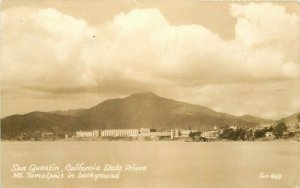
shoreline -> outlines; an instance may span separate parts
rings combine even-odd
[[[169,142],[179,143],[177,142],[186,143],[227,143],[225,142],[232,143],[239,143],[248,142],[246,143],[253,142],[251,143],[258,142],[296,142],[294,143],[299,142],[300,144],[300,139],[296,140],[289,139],[285,139],[267,140],[255,140],[251,141],[249,140],[241,141],[243,140],[238,141],[234,141],[230,140],[231,141],[226,140],[206,141],[196,141],[176,140],[120,140],[100,140],[96,139],[82,140],[67,140],[61,139],[63,140],[42,140],[34,141],[28,140],[24,141],[12,140],[1,140],[1,143],[20,143],[18,142],[26,143],[24,142],[32,143],[37,142],[35,143],[48,142],[67,142],[65,143],[72,142],[132,142],[136,143],[151,142],[166,142],[171,143]]]

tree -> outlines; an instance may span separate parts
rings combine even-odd
[[[300,112],[297,116],[297,119],[299,123],[300,121]]]
[[[223,132],[220,136],[221,140],[222,139],[237,140],[238,135],[236,133],[233,129],[229,128],[228,128],[223,131]]]
[[[238,136],[238,138],[242,139],[240,140],[245,140],[246,130],[241,128],[238,128],[236,132],[237,132]]]
[[[283,132],[287,130],[287,127],[285,123],[283,122],[281,122],[277,124],[273,130],[273,132],[276,137],[277,138],[281,138],[283,136]]]
[[[268,128],[267,131],[269,132],[273,132],[273,127],[272,126]]]
[[[246,136],[249,141],[250,139],[253,140],[254,138],[253,137],[253,133],[252,129],[246,131]]]
[[[260,138],[264,137],[265,133],[265,130],[256,130],[254,133],[255,138]]]
[[[221,135],[220,133],[220,138],[223,139],[235,140],[233,139],[234,135],[233,137],[234,134],[234,130],[229,128],[227,129],[225,129]]]
[[[299,128],[300,126],[300,112],[297,116],[298,123],[295,128]]]
[[[189,134],[189,137],[193,139],[196,137],[200,137],[201,133],[202,132],[196,131],[198,132],[192,132],[192,130]]]
[[[237,140],[245,140],[247,131],[243,128],[239,128],[235,130],[230,128],[225,128],[227,129],[224,129],[222,133],[218,136],[222,139]]]

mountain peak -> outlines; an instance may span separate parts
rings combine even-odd
[[[142,92],[140,93],[136,93],[129,96],[126,98],[137,98],[150,97],[154,97],[161,98],[159,96],[154,93],[150,92]]]

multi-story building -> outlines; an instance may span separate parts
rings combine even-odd
[[[137,136],[139,134],[139,130],[137,129],[112,129],[108,130],[104,130],[101,132],[101,136],[104,137],[124,137]]]
[[[171,137],[171,132],[169,131],[165,131],[161,132],[151,132],[146,136],[150,136],[165,137]]]
[[[150,128],[141,128],[140,130],[140,134],[146,134],[152,132],[156,132],[156,129]]]
[[[75,137],[98,137],[100,136],[100,132],[102,131],[98,130],[86,131],[83,131],[79,130],[81,131],[76,131],[75,135],[77,136]]]
[[[190,133],[194,132],[196,131],[190,130],[179,130],[180,134],[179,132],[180,137],[189,137]]]
[[[193,130],[185,130],[173,129],[175,130],[171,130],[171,138],[177,138],[182,137],[180,138],[185,138],[189,137],[191,133],[194,133],[199,131]]]
[[[92,131],[93,137],[100,137],[101,135],[101,131],[99,130],[94,130]]]
[[[171,137],[171,136],[173,133],[173,131],[166,131],[158,132],[154,131],[156,132],[148,132],[144,133],[146,132],[143,133],[141,132],[140,136],[144,136],[157,137]]]
[[[205,131],[203,132],[202,133],[202,137],[210,139],[214,139],[218,138],[219,134],[219,132],[217,131]]]
[[[171,136],[172,140],[174,138],[178,138],[180,135],[180,131],[177,129],[170,131],[172,132]]]

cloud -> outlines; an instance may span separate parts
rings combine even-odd
[[[283,117],[299,111],[300,92],[299,81],[278,81],[262,83],[224,84],[212,84],[194,87],[175,87],[171,89],[166,93],[162,94],[169,97],[173,96],[179,100],[201,105],[207,106],[217,111],[230,113],[231,114],[240,115],[251,114],[259,117],[280,119],[278,118]]]
[[[85,65],[80,60],[78,54],[80,54],[82,44],[86,38],[92,36],[93,32],[93,28],[89,28],[85,21],[76,19],[61,13],[53,9],[46,9],[34,11],[27,8],[13,8],[3,12],[2,17],[4,31],[2,35],[3,41],[2,51],[3,73],[4,84],[7,83],[21,86],[33,84],[52,85],[68,85],[73,83],[78,84],[82,79],[80,76]]]
[[[260,75],[265,75],[271,77],[278,77],[282,78],[299,77],[300,73],[299,60],[299,51],[300,47],[298,41],[300,37],[299,31],[300,25],[300,19],[298,15],[286,13],[285,8],[281,6],[270,3],[263,3],[257,4],[251,3],[245,6],[237,5],[231,5],[231,15],[237,18],[237,23],[235,27],[235,42],[240,43],[240,46],[246,50],[242,53],[245,57],[245,61],[251,70],[257,70]]]
[[[100,95],[110,93],[122,95],[145,90],[150,91],[161,91],[167,94],[175,88],[180,88],[182,95],[186,95],[185,91],[199,93],[199,88],[214,85],[221,85],[218,95],[210,96],[201,92],[199,98],[193,101],[198,104],[197,100],[223,102],[216,99],[233,84],[239,84],[239,90],[250,92],[254,91],[261,92],[258,88],[266,88],[266,84],[281,81],[299,81],[300,73],[299,54],[299,15],[287,13],[283,7],[269,3],[249,4],[245,5],[230,5],[231,14],[237,21],[235,28],[235,37],[232,41],[224,40],[207,28],[200,25],[184,25],[174,26],[167,21],[158,9],[137,9],[116,15],[111,21],[99,26],[91,26],[84,20],[75,18],[51,8],[45,9],[36,9],[21,7],[7,9],[2,12],[3,42],[1,49],[2,73],[2,83],[5,94],[18,89],[21,93],[25,90],[41,92],[45,94],[69,94],[96,93]],[[294,106],[298,106],[298,99],[293,99]],[[228,103],[225,110],[233,109]],[[215,106],[216,102],[210,102],[208,106]],[[287,97],[296,96],[283,93]],[[239,100],[244,98],[239,94]],[[249,87],[254,85],[258,87]]]

